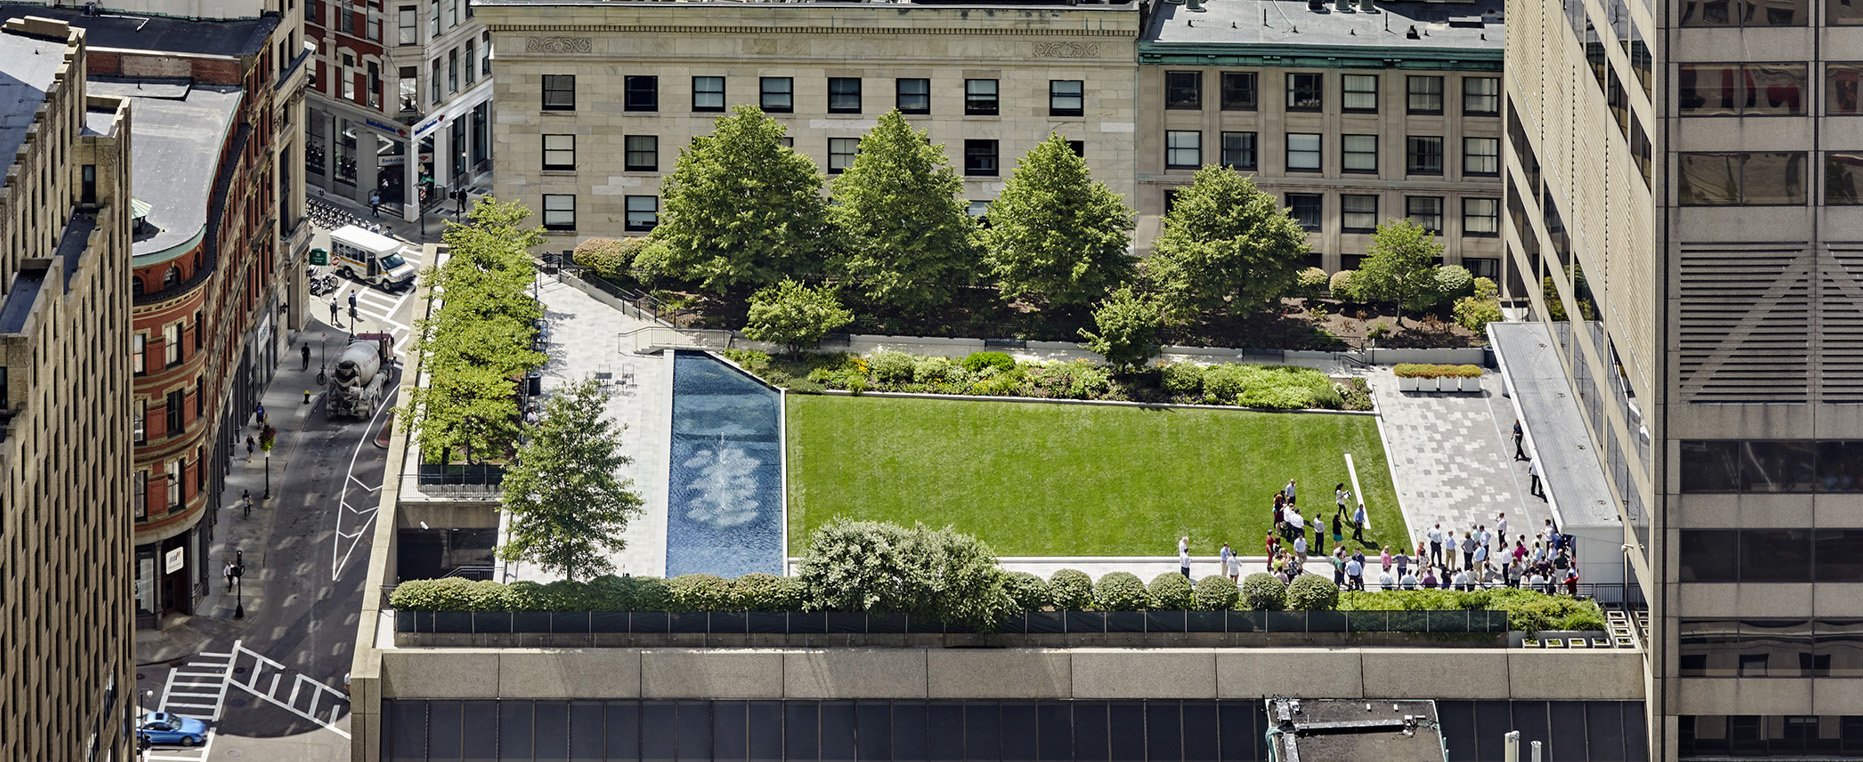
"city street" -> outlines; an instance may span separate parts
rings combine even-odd
[[[240,552],[246,571],[233,592],[216,583],[186,627],[163,633],[165,649],[146,648],[139,637],[137,678],[140,703],[145,710],[160,709],[210,721],[208,743],[196,748],[158,747],[147,751],[147,760],[276,759],[312,762],[348,759],[348,708],[345,690],[369,550],[369,538],[387,453],[374,442],[391,417],[400,365],[387,383],[390,394],[370,420],[329,420],[318,375],[336,361],[353,331],[394,335],[396,356],[404,363],[409,347],[415,300],[411,289],[393,293],[340,279],[337,292],[312,298],[311,322],[283,356],[276,378],[263,397],[271,423],[281,431],[273,453],[248,459],[241,452],[233,461],[217,529],[214,565]],[[258,500],[249,518],[241,514],[239,495],[243,489],[260,499],[269,485],[271,498]],[[328,230],[314,230],[312,247],[328,248]],[[338,304],[337,325],[330,325],[328,303]],[[352,327],[348,299],[355,294],[357,319]],[[205,634],[204,646],[188,641],[186,633]],[[300,346],[311,347],[309,367],[304,368]],[[415,230],[389,229],[398,238]]]

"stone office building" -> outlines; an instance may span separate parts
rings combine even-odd
[[[129,760],[135,752],[129,725],[135,706],[131,602],[132,514],[129,353],[130,301],[130,111],[126,102],[86,92],[86,35],[51,19],[13,17],[0,30],[0,152],[7,166],[0,190],[0,604],[0,712],[10,720],[0,737],[0,758],[11,760]]]
[[[522,202],[537,212],[551,248],[569,248],[582,237],[642,234],[658,222],[660,182],[693,136],[711,133],[715,118],[738,104],[756,105],[786,126],[793,146],[831,175],[850,165],[858,140],[882,114],[897,108],[945,149],[975,213],[995,197],[1020,157],[1054,131],[1075,142],[1097,179],[1125,197],[1132,197],[1134,50],[1140,17],[1138,4],[987,4],[955,6],[909,4],[580,2],[576,0],[490,0],[475,7],[499,51],[496,197]]]
[[[1455,3],[1262,0],[1222,0],[1208,3],[1160,4],[1149,14],[1139,42],[1137,188],[1132,203],[1140,213],[1139,241],[1154,237],[1172,196],[1204,164],[1221,164],[1254,175],[1259,186],[1278,198],[1309,233],[1310,264],[1332,271],[1357,268],[1378,222],[1411,218],[1438,234],[1447,263],[1466,265],[1475,275],[1500,278],[1499,183],[1502,25],[1500,0]]]
[[[1511,260],[1524,277],[1513,286],[1547,322],[1570,393],[1589,414],[1585,424],[1624,520],[1624,562],[1652,602],[1653,638],[1646,664],[1654,759],[1852,758],[1863,754],[1863,656],[1855,634],[1863,612],[1863,570],[1855,550],[1863,528],[1863,240],[1863,117],[1856,87],[1863,68],[1863,5],[1798,0],[1509,3],[1504,234]]]

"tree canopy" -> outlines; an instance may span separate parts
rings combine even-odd
[[[825,199],[821,195],[823,177],[810,159],[783,145],[784,127],[753,106],[743,105],[716,121],[714,133],[696,138],[690,146],[682,150],[672,172],[662,181],[663,206],[658,224],[650,235],[652,246],[641,255],[660,271],[697,283],[703,288],[720,293],[747,293],[789,276],[820,273],[835,247]]]
[[[1167,309],[1178,319],[1227,305],[1239,311],[1258,309],[1292,290],[1308,249],[1305,233],[1272,196],[1258,189],[1253,180],[1234,170],[1212,165],[1198,171],[1192,183],[1178,191],[1153,255],[1145,264],[1147,278],[1156,286]]]
[[[988,211],[989,226],[980,234],[986,262],[1005,296],[1064,308],[1091,305],[1131,279],[1135,268],[1128,251],[1134,213],[1116,193],[1092,178],[1085,163],[1058,133],[1052,135],[1025,155]]]
[[[959,198],[963,184],[948,163],[942,145],[931,144],[926,131],[914,129],[896,109],[888,113],[861,139],[853,164],[833,180],[830,219],[843,234],[846,248],[843,264],[853,291],[875,304],[907,312],[920,312],[947,302],[955,290],[973,276],[978,263],[973,240],[977,228]]]
[[[529,561],[571,580],[606,574],[614,569],[607,555],[625,548],[622,534],[630,520],[641,512],[642,502],[617,470],[632,461],[620,452],[619,431],[602,413],[608,396],[594,380],[585,380],[556,391],[545,403],[543,415],[518,453],[517,462],[507,470],[502,487],[502,507],[509,515],[506,543],[498,550],[503,559]]]
[[[1376,227],[1365,259],[1353,278],[1353,287],[1361,297],[1370,300],[1394,302],[1397,306],[1396,321],[1401,326],[1403,309],[1426,309],[1437,300],[1436,271],[1443,248],[1424,227],[1412,220],[1390,220]]]
[[[749,338],[781,345],[792,354],[819,343],[826,334],[851,322],[853,314],[842,307],[831,290],[826,286],[810,288],[797,281],[786,279],[777,285],[764,288],[752,297],[744,333]]]
[[[1135,291],[1128,286],[1116,290],[1093,311],[1095,331],[1080,329],[1079,334],[1087,340],[1086,348],[1104,356],[1110,365],[1125,369],[1142,367],[1162,349],[1159,334],[1164,322],[1163,311],[1155,298]]]

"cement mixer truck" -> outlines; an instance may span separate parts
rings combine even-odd
[[[378,333],[358,333],[337,359],[331,379],[327,400],[326,415],[332,419],[346,417],[364,419],[372,417],[383,396],[392,362],[391,349],[393,342],[391,335]]]

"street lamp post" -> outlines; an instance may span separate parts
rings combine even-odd
[[[245,615],[243,604],[243,551],[235,550],[234,579],[236,595],[236,607],[234,619],[243,619]]]
[[[327,335],[320,337],[320,371],[316,379],[316,383],[321,386],[326,382],[327,356]]]
[[[269,473],[269,450],[266,454],[264,463],[265,489],[262,499],[269,499],[271,495]]]

